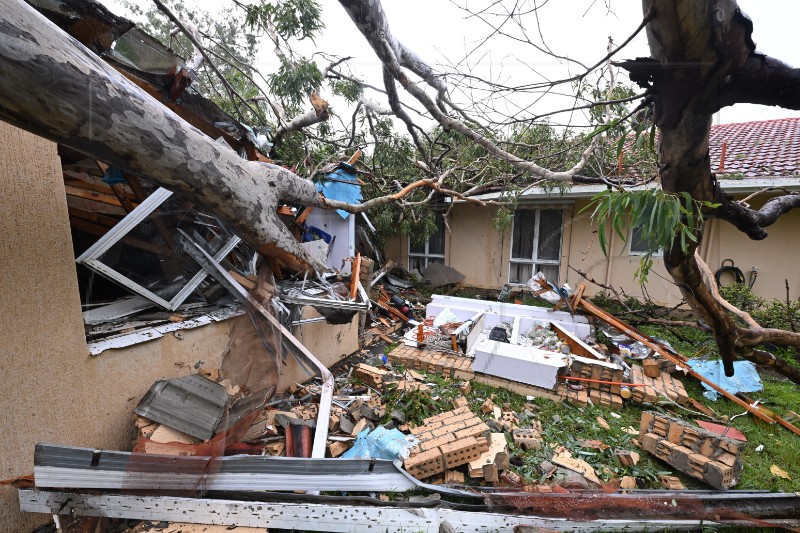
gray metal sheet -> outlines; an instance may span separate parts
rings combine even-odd
[[[202,440],[207,440],[213,436],[225,412],[229,399],[225,387],[200,375],[195,374],[168,380],[156,381],[134,410],[135,413],[159,423]]]
[[[108,494],[88,494],[24,489],[19,491],[20,508],[24,511],[49,514],[58,513],[80,516],[96,516],[161,521],[168,521],[295,530],[299,527],[304,530],[340,533],[408,532],[438,533],[445,522],[461,533],[513,532],[516,526],[524,525],[559,531],[672,531],[695,530],[703,526],[720,526],[716,522],[691,520],[573,520],[518,514],[461,511],[438,508],[407,508],[383,506],[319,504],[314,503],[262,502],[220,499]]]
[[[37,488],[108,489],[130,490],[143,489],[175,490],[310,491],[404,491],[423,486],[390,461],[361,459],[315,459],[241,455],[237,456],[209,457],[174,456],[111,451],[98,451],[86,448],[40,444],[35,447],[34,470]]]

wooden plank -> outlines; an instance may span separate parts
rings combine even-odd
[[[102,203],[119,207],[124,207],[118,198],[112,194],[99,193],[99,192],[88,190],[69,184],[65,184],[66,195],[74,196]]]
[[[606,361],[609,359],[606,356],[598,352],[575,336],[554,322],[550,322],[551,329],[553,330],[560,339],[567,343],[572,353],[581,356],[602,361]]]
[[[360,253],[357,253],[351,265],[350,297],[351,300],[355,300],[358,290],[358,284],[361,265],[361,257]]]
[[[687,368],[687,373],[704,383],[758,418],[770,424],[778,421],[762,412],[757,406],[753,406],[730,393],[715,383],[696,372],[687,365],[683,356],[676,356],[669,352],[647,335],[624,323],[586,300],[580,300],[580,307],[590,314],[617,329],[632,338],[644,344],[672,363]],[[800,428],[797,433],[800,434]]]

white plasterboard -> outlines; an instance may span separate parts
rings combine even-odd
[[[482,340],[475,348],[475,356],[472,367],[474,371],[498,377],[553,390],[557,383],[558,370],[566,366],[566,356],[558,353],[547,351],[532,347],[525,347],[491,340],[487,338]]]

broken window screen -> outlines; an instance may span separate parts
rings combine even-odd
[[[444,263],[445,255],[445,225],[442,215],[437,213],[435,220],[436,228],[433,234],[424,243],[416,244],[409,235],[409,270],[417,270],[421,272],[431,263]]]
[[[230,253],[240,241],[214,217],[198,212],[192,204],[164,189],[158,189],[96,243],[80,256],[76,261],[134,292],[169,310],[176,310],[203,282],[207,274],[176,244],[178,229],[182,229],[205,247],[208,253],[221,259]]]
[[[536,272],[541,271],[550,281],[557,282],[559,270],[561,250],[561,240],[563,229],[563,210],[555,209],[520,209],[515,212],[513,222],[509,279],[509,283],[526,283]]]

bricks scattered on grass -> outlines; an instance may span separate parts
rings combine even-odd
[[[727,489],[736,485],[742,466],[741,454],[744,447],[743,442],[721,436],[690,424],[680,419],[650,411],[642,413],[640,428],[640,440],[643,449],[677,469],[718,489]]]

